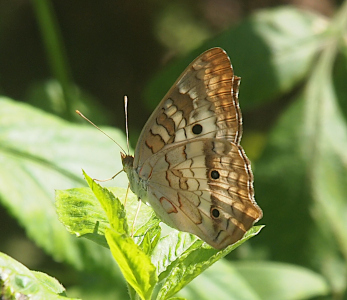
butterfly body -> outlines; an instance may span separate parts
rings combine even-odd
[[[242,119],[237,97],[240,78],[234,75],[228,56],[221,48],[213,48],[203,53],[189,65],[166,95],[148,120],[141,134],[135,150],[135,157],[122,155],[124,169],[128,176],[131,190],[143,201],[151,206],[164,223],[177,229],[195,234],[215,248],[222,249],[242,238],[245,232],[262,216],[262,212],[254,200],[253,177],[248,158],[239,143],[242,133]]]

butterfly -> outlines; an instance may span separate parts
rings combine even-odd
[[[194,234],[216,249],[221,249],[241,239],[244,235],[262,216],[262,211],[254,200],[253,177],[250,162],[240,144],[242,132],[242,118],[238,100],[240,77],[235,76],[227,53],[222,48],[213,48],[203,53],[192,62],[180,76],[156,108],[143,128],[137,143],[134,156],[121,154],[123,169],[128,177],[131,190],[144,202],[152,207],[158,217],[166,224],[176,229]]]

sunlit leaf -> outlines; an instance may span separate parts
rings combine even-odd
[[[143,300],[149,299],[158,280],[155,267],[151,262],[150,257],[145,254],[139,246],[135,244],[133,240],[129,236],[123,235],[111,229],[106,231],[106,238],[111,250],[113,256],[122,271],[123,275],[127,281],[136,291]]]
[[[196,279],[189,285],[182,290],[179,294],[189,299],[211,300],[211,291],[213,291],[213,299],[248,300],[258,300],[262,299],[277,300],[277,299],[290,300],[310,299],[314,297],[327,295],[329,290],[327,283],[322,276],[308,269],[283,263],[242,261],[238,262],[228,262],[222,259]]]
[[[68,298],[64,296],[65,288],[54,278],[40,272],[31,271],[21,264],[7,255],[0,253],[0,284],[1,296],[5,299],[19,299],[19,294],[22,297],[35,295],[33,299],[41,300],[46,299],[60,300],[64,299],[68,300],[74,298]]]
[[[190,240],[187,246],[184,242],[183,244],[180,238],[177,244],[169,245],[167,248],[167,253],[159,247],[160,243],[158,245],[154,254],[165,260],[170,257],[168,262],[166,264],[165,270],[160,275],[160,290],[156,299],[166,299],[174,295],[192,280],[199,275],[209,267],[252,237],[259,233],[263,226],[255,226],[249,230],[241,240],[230,246],[222,250],[217,250],[208,245],[200,240],[196,240],[192,245]],[[184,252],[180,253],[176,256],[175,252],[181,249],[185,249]]]
[[[72,124],[24,104],[0,97],[0,160],[1,164],[0,173],[0,200],[2,204],[19,222],[25,229],[29,237],[57,260],[67,262],[79,269],[91,270],[96,268],[110,277],[119,278],[119,271],[110,268],[113,259],[108,250],[100,247],[86,240],[77,239],[69,234],[58,219],[55,209],[54,200],[54,190],[59,189],[66,189],[74,187],[86,186],[81,169],[87,169],[94,177],[104,178],[109,176],[122,168],[120,158],[117,161],[117,147],[110,141],[92,127]],[[121,143],[125,144],[125,139],[118,130],[105,129]],[[117,179],[117,185],[127,185],[124,177]]]
[[[105,211],[108,220],[109,226],[106,230],[105,234],[107,242],[110,248],[111,252],[128,284],[132,287],[143,300],[149,299],[157,281],[156,268],[152,263],[150,258],[139,246],[135,244],[134,240],[130,237],[124,207],[117,197],[115,197],[112,192],[95,182],[85,173],[83,173],[91,189]]]

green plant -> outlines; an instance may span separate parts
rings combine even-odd
[[[114,193],[125,198],[125,191],[118,188],[113,193],[94,182],[88,175],[84,174],[91,189],[83,188],[57,192],[57,204],[59,217],[71,233],[88,238],[105,247],[109,247],[114,258],[117,262],[128,284],[128,289],[131,299],[169,299],[197,276],[214,263],[226,255],[245,241],[259,232],[261,226],[252,228],[242,240],[221,251],[217,251],[192,235],[174,230],[171,230],[169,234],[162,236],[159,224],[160,221],[149,207],[144,207],[136,218],[134,214],[138,201],[135,195],[131,194],[126,202],[127,214],[119,199],[114,196]],[[134,239],[130,236],[131,228],[135,221]]]
[[[347,109],[346,100],[347,48],[346,44],[347,2],[345,1],[331,20],[316,14],[287,7],[260,11],[235,27],[208,41],[204,45],[165,69],[148,84],[145,95],[146,104],[152,109],[184,68],[198,54],[209,47],[220,46],[229,53],[236,75],[241,76],[240,101],[245,123],[243,145],[251,160],[255,175],[256,200],[265,213],[261,223],[266,225],[259,236],[250,240],[201,274],[178,293],[187,299],[308,299],[314,297],[342,299],[346,296],[347,283],[346,188]],[[0,200],[3,206],[25,229],[28,236],[57,261],[71,267],[59,280],[69,282],[68,275],[76,270],[81,278],[68,285],[68,295],[90,299],[123,299],[127,297],[126,283],[111,254],[115,247],[112,228],[116,226],[102,210],[82,178],[81,167],[95,178],[106,178],[122,168],[113,144],[93,128],[75,124],[26,104],[1,96],[0,101]],[[0,291],[9,298],[16,292],[36,295],[38,299],[53,295],[64,298],[63,289],[53,279],[27,270],[5,255],[1,254],[0,265]],[[51,92],[34,104],[71,121],[71,110],[76,108],[93,112],[95,107],[75,90],[68,87],[74,86],[71,76],[55,75],[57,81],[44,86]],[[98,212],[103,224],[88,214],[79,230],[70,226],[70,231],[86,238],[76,238],[59,222],[54,203],[54,190],[70,189],[68,195],[58,191],[58,204],[79,202],[75,211],[68,205],[64,211],[82,213],[90,199],[91,212]],[[147,255],[155,243],[158,232],[157,222],[152,215],[148,240],[141,242]],[[122,131],[105,127],[106,132],[125,146],[125,139]],[[82,107],[72,107],[67,94],[74,90],[83,102]],[[127,181],[124,174],[115,181],[104,185],[126,187]],[[132,223],[132,206],[138,201],[134,199],[126,205],[128,223]],[[173,296],[173,290],[169,289],[167,294],[155,288],[152,296]],[[174,233],[184,246],[190,243],[186,234]],[[119,199],[124,199],[124,190],[111,189]],[[54,104],[57,98],[64,109],[56,112]],[[155,285],[154,277],[149,277],[143,286]],[[70,217],[64,219],[60,205],[60,216],[66,226]],[[108,250],[102,229],[112,246]],[[160,279],[171,274],[156,271]],[[136,229],[140,230],[145,222],[138,220]],[[135,290],[131,286],[129,295],[136,299]],[[146,295],[151,288],[143,288],[140,294]],[[74,191],[78,197],[65,201]],[[279,113],[272,114],[273,107],[279,108]],[[53,97],[59,95],[63,88],[65,97]],[[204,248],[195,251],[211,251]],[[52,30],[48,35],[56,35]]]

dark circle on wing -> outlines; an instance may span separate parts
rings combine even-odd
[[[192,132],[196,135],[201,134],[203,129],[202,125],[198,124],[195,124],[192,128]]]
[[[214,207],[212,208],[211,209],[211,217],[215,219],[218,219],[220,217],[220,213],[218,209]]]
[[[215,180],[219,179],[220,175],[218,171],[216,170],[212,170],[210,173],[211,178]]]

